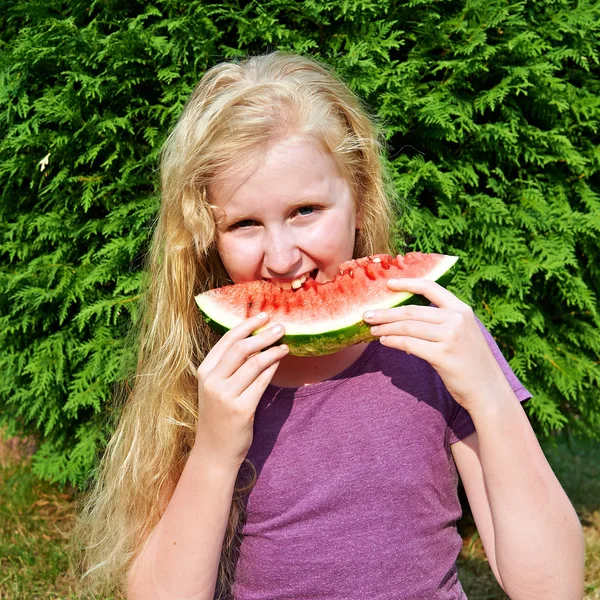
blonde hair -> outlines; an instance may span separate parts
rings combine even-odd
[[[216,250],[214,217],[210,207],[210,185],[242,168],[275,140],[296,133],[314,139],[328,151],[351,186],[362,219],[355,243],[355,257],[391,252],[391,187],[384,168],[382,135],[357,98],[327,67],[307,57],[277,52],[236,63],[222,63],[209,70],[199,82],[163,148],[161,164],[161,207],[147,263],[148,280],[143,302],[136,375],[124,401],[116,430],[106,449],[94,486],[85,498],[73,536],[77,548],[83,549],[77,568],[87,589],[99,594],[125,590],[127,571],[166,508],[194,443],[197,420],[197,368],[214,344],[215,337],[201,320],[193,296],[229,282]],[[235,492],[228,527],[223,546],[217,594],[227,595],[234,573],[235,554],[244,488]]]

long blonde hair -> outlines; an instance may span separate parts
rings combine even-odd
[[[222,63],[209,70],[199,82],[163,148],[161,164],[161,208],[147,263],[148,282],[143,301],[136,375],[120,410],[120,419],[101,462],[93,487],[84,499],[73,537],[81,557],[76,566],[87,589],[97,594],[125,590],[126,573],[167,506],[194,443],[197,421],[197,368],[216,340],[202,321],[193,298],[197,293],[229,283],[216,249],[214,220],[210,205],[210,185],[243,167],[276,139],[294,133],[317,139],[332,156],[350,184],[361,213],[361,228],[356,234],[355,257],[391,251],[391,186],[385,173],[382,135],[357,98],[328,68],[312,59],[288,53],[276,52],[237,63]],[[223,545],[217,594],[226,597],[233,577],[244,488],[235,492],[227,531]]]

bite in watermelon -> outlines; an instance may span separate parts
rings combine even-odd
[[[225,286],[199,294],[195,299],[207,323],[219,333],[224,333],[246,319],[265,310],[270,316],[270,323],[280,322],[285,328],[285,334],[279,342],[287,344],[292,355],[311,356],[330,354],[357,343],[374,339],[363,319],[364,312],[369,309],[389,308],[407,304],[430,304],[425,297],[404,292],[393,292],[387,285],[387,280],[401,278],[419,278],[433,280],[444,286],[448,285],[455,273],[456,256],[414,252],[393,257],[384,253],[345,262],[339,268],[340,273],[330,282],[318,283],[309,277],[298,289],[282,289],[272,282],[263,280]]]

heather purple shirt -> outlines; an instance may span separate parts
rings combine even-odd
[[[248,457],[257,468],[258,479],[247,500],[247,514],[233,592],[236,600],[318,599],[341,600],[458,600],[466,598],[457,576],[456,562],[462,543],[455,524],[462,514],[457,494],[458,477],[449,446],[472,433],[475,428],[467,412],[456,403],[433,368],[423,360],[374,342],[370,344],[356,362],[332,379],[300,388],[269,387],[257,407],[254,438]],[[532,397],[514,375],[490,334],[481,326],[488,343],[520,401]]]

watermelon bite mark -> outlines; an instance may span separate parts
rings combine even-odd
[[[319,284],[310,276],[298,290],[283,290],[271,281],[252,281],[210,290],[196,296],[196,301],[207,323],[218,332],[223,333],[250,317],[265,310],[270,316],[270,324],[278,322],[284,326],[285,334],[279,342],[288,344],[292,355],[309,356],[330,354],[357,343],[374,339],[361,317],[367,309],[389,308],[406,304],[430,304],[426,298],[405,292],[393,292],[387,285],[388,279],[405,278],[420,278],[432,280],[446,286],[454,275],[458,257],[414,252],[394,257],[383,254],[348,261],[339,266],[340,273],[331,281]]]

